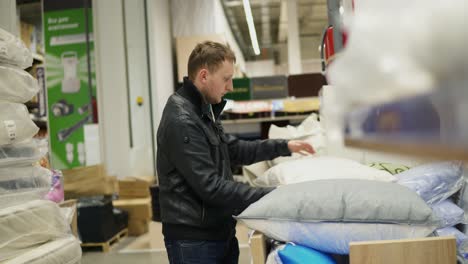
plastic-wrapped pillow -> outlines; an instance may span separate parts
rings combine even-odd
[[[396,178],[388,172],[375,169],[361,164],[352,160],[342,158],[327,156],[323,156],[319,157],[310,157],[283,163],[275,166],[266,171],[261,177],[257,178],[254,182],[255,185],[264,187],[268,187],[291,184],[309,181],[328,179],[360,179],[381,181],[388,182],[392,182],[396,181]]]
[[[465,212],[465,219],[468,219],[468,213],[467,215],[468,209],[468,179],[464,178],[463,181],[463,186],[459,194],[457,201],[457,205],[461,207]]]
[[[445,227],[447,228],[437,229],[436,232],[437,236],[454,236],[456,239],[457,249],[461,256],[462,255],[464,259],[468,259],[468,236],[461,232],[457,229],[453,227]]]
[[[29,113],[25,105],[17,103],[0,102],[0,145],[12,144],[26,140],[31,138],[37,133],[39,129],[30,118]]]
[[[0,28],[0,64],[8,64],[17,66],[23,69],[31,67],[33,60],[31,51],[27,48],[21,40],[12,34]]]
[[[464,215],[464,210],[459,207],[449,200],[446,200],[432,206],[433,212],[435,218],[439,219],[440,222],[439,227],[442,228],[447,227],[454,226],[457,224],[463,223],[465,222]]]
[[[19,143],[7,145],[0,145],[0,167],[26,165],[30,165],[37,161],[46,154],[40,151],[37,144],[35,140],[30,139]]]
[[[283,249],[278,251],[278,254],[283,264],[300,264],[304,263],[325,264],[335,264],[335,261],[329,256],[316,250],[309,248],[303,246],[290,244],[286,244],[286,245]]]
[[[26,191],[33,189],[40,188],[50,188],[51,184],[51,179],[52,175],[51,171],[40,166],[25,166],[23,167],[8,167],[0,168],[0,201],[2,195],[11,194]]]
[[[18,68],[12,66],[0,65],[0,99],[3,101],[15,102],[20,103],[24,103],[30,100],[39,92],[39,86],[38,82],[32,75],[25,71]]]
[[[257,230],[277,240],[292,242],[313,248],[324,252],[336,254],[347,254],[349,250],[349,242],[358,241],[411,238],[418,237],[424,237],[433,232],[437,225],[437,221],[432,216],[432,211],[420,197],[410,190],[397,184],[384,182],[364,180],[319,180],[284,186],[276,189],[246,209],[237,218],[242,221],[249,227]]]
[[[411,169],[396,175],[399,184],[405,186],[414,191],[425,201],[430,205],[440,202],[448,198],[462,188],[463,184],[463,167],[461,162],[441,162],[437,163],[431,163],[411,168]]]
[[[35,200],[19,205],[6,208],[0,210],[0,262],[18,255],[30,250],[34,247],[54,239],[66,236],[70,231],[69,225],[65,220],[60,211],[58,205],[52,202],[44,200]]]
[[[79,264],[81,259],[82,253],[80,243],[74,236],[68,234],[68,236],[49,242],[34,248],[15,258],[8,261],[7,264],[64,264],[62,263],[71,264]]]
[[[298,126],[292,126],[280,127],[273,125],[270,126],[268,136],[271,139],[294,139],[301,140],[305,141],[309,143],[313,146],[315,151],[315,155],[321,155],[325,153],[326,149],[326,141],[325,132],[318,120],[318,115],[314,113],[308,117]],[[303,158],[303,156],[294,152],[291,156],[287,157],[280,157],[268,162],[269,162],[270,166],[274,166],[281,163]]]

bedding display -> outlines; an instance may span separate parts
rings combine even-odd
[[[349,254],[349,242],[358,241],[396,239],[425,237],[432,233],[437,227],[437,221],[434,217],[431,209],[416,193],[405,187],[394,183],[366,180],[319,180],[296,184],[286,185],[276,189],[251,205],[237,217],[250,228],[257,230],[268,236],[280,241],[291,242],[310,247],[324,252],[338,254]]]

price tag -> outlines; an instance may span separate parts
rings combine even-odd
[[[5,123],[4,124],[6,129],[7,135],[9,137],[10,141],[14,141],[16,138],[16,123],[12,120],[7,120],[3,122]]]

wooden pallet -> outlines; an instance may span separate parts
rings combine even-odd
[[[95,243],[82,243],[81,246],[83,248],[101,248],[102,252],[106,253],[109,252],[112,247],[124,238],[128,236],[128,228],[125,228],[109,240],[105,242]]]

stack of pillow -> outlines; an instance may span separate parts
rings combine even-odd
[[[355,161],[329,156],[317,156],[284,162],[270,168],[254,181],[254,185],[267,187],[278,186],[278,188],[249,207],[237,217],[249,227],[262,232],[268,236],[279,241],[289,242],[331,254],[349,254],[349,243],[361,241],[415,238],[425,237],[435,234],[443,235],[450,233],[458,238],[459,250],[461,254],[466,252],[464,235],[452,226],[464,222],[464,211],[448,199],[463,186],[463,168],[459,162],[443,162],[419,166],[411,169],[391,170],[400,173],[393,175],[387,170],[381,170],[363,165]]]
[[[32,138],[38,132],[38,128],[32,121],[24,103],[30,100],[39,90],[37,81],[30,74],[22,69],[32,66],[32,54],[17,37],[5,31],[0,28],[0,263],[68,263],[72,264],[81,262],[81,250],[79,241],[71,235],[69,225],[57,204],[44,199],[51,185],[52,172],[37,165],[39,160],[43,154]]]

